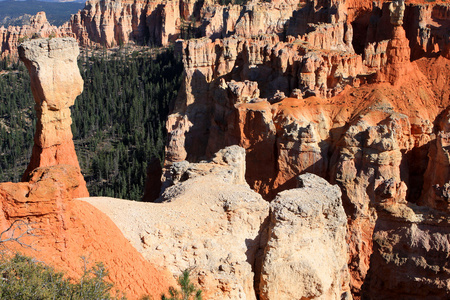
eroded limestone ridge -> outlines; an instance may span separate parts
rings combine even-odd
[[[192,281],[203,290],[204,299],[236,300],[240,299],[255,300],[318,299],[350,299],[347,244],[345,239],[347,224],[339,187],[330,185],[326,180],[311,174],[303,174],[298,179],[298,188],[279,193],[277,198],[270,204],[248,186],[244,179],[246,167],[246,154],[244,148],[234,145],[218,151],[211,160],[197,163],[181,162],[174,163],[165,175],[165,183],[170,184],[156,203],[140,202],[109,198],[89,198],[83,199],[108,215],[131,243],[152,264],[167,268],[176,275],[189,268]]]
[[[72,122],[70,108],[74,103],[76,98],[83,91],[83,82],[77,64],[77,59],[79,52],[77,41],[72,38],[56,38],[52,39],[39,39],[27,41],[19,46],[19,57],[25,64],[30,74],[32,91],[35,101],[35,109],[37,113],[37,122],[33,149],[31,159],[22,179],[26,181],[30,172],[36,168],[64,164],[75,166],[78,170],[79,187],[73,192],[72,197],[87,197],[88,193],[84,179],[81,173],[72,138],[71,126]]]

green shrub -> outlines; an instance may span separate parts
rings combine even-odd
[[[25,35],[25,36],[19,38],[18,40],[18,44],[20,44],[28,40],[29,38],[29,37]]]
[[[3,256],[0,260],[0,299],[28,300],[65,299],[81,300],[82,299],[117,299],[110,294],[113,285],[103,280],[108,274],[102,263],[98,263],[93,267],[84,271],[84,274],[79,281],[75,281],[65,278],[63,273],[57,272],[50,267],[32,258],[17,254],[12,257]]]
[[[190,272],[186,269],[178,279],[178,283],[181,287],[181,291],[177,290],[173,287],[170,287],[169,290],[170,297],[169,298],[162,294],[162,300],[190,300],[188,299],[201,300],[202,298],[202,291],[196,288],[193,283],[190,282],[189,276]]]

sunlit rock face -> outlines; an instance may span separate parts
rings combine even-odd
[[[62,27],[57,27],[50,24],[47,19],[45,12],[43,11],[31,17],[29,25],[17,26],[0,27],[0,57],[17,56],[17,49],[20,43],[25,40],[34,37],[43,37],[41,38],[52,36],[57,37],[65,35],[71,35],[70,33],[65,31]]]
[[[11,238],[18,238],[22,245],[13,241],[5,243],[4,254],[9,251],[22,253],[44,263],[74,279],[78,279],[82,277],[86,267],[92,267],[98,262],[102,262],[108,271],[105,278],[109,282],[114,283],[114,287],[127,295],[128,299],[139,299],[144,295],[149,295],[156,298],[168,290],[169,286],[177,284],[171,274],[162,268],[156,267],[144,259],[140,253],[132,246],[113,222],[103,213],[88,203],[72,197],[77,188],[84,183],[79,181],[79,171],[76,167],[69,165],[58,165],[38,168],[31,172],[27,182],[13,183],[0,183],[0,231],[3,232],[2,239]],[[11,225],[13,230],[4,232]],[[26,228],[29,234],[25,233]]]
[[[176,44],[185,66],[184,82],[167,125],[169,135],[166,152],[166,167],[184,159],[192,162],[210,158],[217,150],[230,145],[240,145],[246,149],[246,179],[250,186],[271,202],[279,192],[295,187],[298,174],[312,172],[340,186],[348,225],[346,240],[348,245],[350,281],[353,296],[358,297],[372,267],[371,256],[376,246],[372,238],[377,231],[380,202],[395,205],[421,204],[444,212],[448,205],[448,177],[447,130],[437,122],[449,104],[449,73],[447,24],[449,13],[445,4],[393,4],[390,11],[388,2],[369,5],[353,1],[306,1],[293,11],[282,33],[275,31],[251,35],[229,31],[215,18],[208,30],[221,33],[193,40],[181,41]],[[230,18],[235,13],[228,7]],[[405,279],[411,287],[414,281]]]
[[[79,181],[83,182],[73,192],[72,197],[82,197],[89,196],[79,165],[72,138],[71,126],[72,122],[70,107],[74,104],[75,98],[83,91],[83,82],[78,68],[77,61],[79,50],[77,41],[72,38],[56,38],[52,39],[38,39],[28,41],[20,45],[19,50],[20,58],[25,64],[30,74],[31,82],[31,87],[35,101],[35,109],[38,117],[31,160],[22,179],[27,180],[28,174],[37,167],[50,166],[64,164],[75,166],[78,170]]]
[[[267,244],[261,273],[260,290],[261,299],[269,300],[284,299],[344,299],[350,295],[349,291],[348,252],[345,238],[347,229],[346,218],[341,199],[341,192],[338,186],[332,186],[324,179],[312,174],[308,173],[299,176],[299,188],[289,190],[281,192],[271,204],[271,216],[269,226],[269,238]]]

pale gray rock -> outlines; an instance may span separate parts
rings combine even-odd
[[[83,91],[83,81],[80,74],[77,63],[77,59],[79,54],[79,49],[77,41],[73,38],[55,38],[51,39],[36,39],[27,41],[21,44],[18,49],[20,57],[29,70],[32,83],[32,90],[35,100],[38,105],[45,101],[49,109],[60,110],[69,107],[74,104],[75,98]]]
[[[269,239],[266,247],[260,282],[260,298],[265,300],[292,299],[341,299],[341,296],[349,295],[349,274],[347,264],[348,257],[346,239],[346,216],[342,205],[340,188],[331,185],[323,179],[313,174],[299,175],[299,188],[281,192],[271,204],[271,215],[269,229]]]
[[[133,245],[149,261],[159,266],[168,268],[173,274],[178,275],[185,269],[191,270],[191,278],[204,292],[206,299],[256,299],[255,279],[258,283],[259,274],[264,248],[267,242],[267,224],[269,213],[269,203],[245,184],[245,150],[237,146],[231,146],[218,152],[210,162],[190,164],[186,162],[174,164],[173,169],[179,181],[165,190],[162,203],[146,203],[107,198],[90,198],[86,200],[104,212],[111,218]]]
[[[186,161],[176,162],[172,163],[169,167],[164,170],[164,174],[162,179],[163,183],[163,189],[162,198],[155,202],[168,201],[171,197],[166,195],[165,191],[171,186],[184,181],[198,177],[198,176],[213,175],[220,177],[224,182],[248,186],[245,179],[246,162],[245,161],[245,149],[236,145],[234,145],[218,151],[210,161],[203,161],[199,163],[190,163]]]

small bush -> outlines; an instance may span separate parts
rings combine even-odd
[[[74,281],[64,278],[64,274],[53,270],[52,268],[32,258],[18,254],[9,258],[5,256],[0,259],[0,299],[10,300],[22,300],[71,299],[75,300],[88,299],[118,299],[110,295],[113,284],[103,281],[108,274],[102,263],[98,263],[93,267],[84,271],[84,274],[79,281]]]
[[[20,44],[28,40],[29,38],[29,37],[25,35],[25,36],[19,38],[18,40],[18,44]]]
[[[162,294],[161,300],[188,300],[192,299],[197,300],[202,300],[202,291],[196,288],[193,283],[191,283],[189,278],[190,272],[186,269],[178,279],[178,283],[181,287],[181,291],[177,290],[172,287],[169,288],[169,292],[170,296],[169,298]]]

